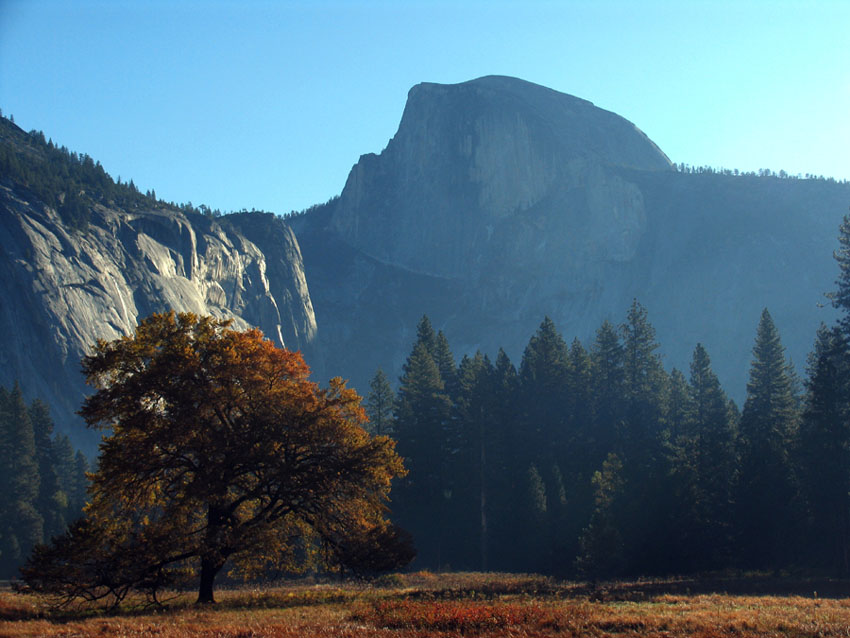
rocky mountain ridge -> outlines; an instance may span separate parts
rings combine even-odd
[[[527,254],[544,250],[538,245],[529,245],[527,237],[514,235],[511,220],[538,215],[544,209],[567,204],[550,200],[568,198],[570,193],[582,189],[587,193],[583,205],[593,226],[595,243],[590,249],[611,251],[614,258],[628,253],[643,214],[640,192],[610,170],[613,166],[668,171],[673,169],[667,157],[631,123],[586,101],[513,78],[492,76],[456,85],[421,84],[411,88],[398,131],[380,155],[363,155],[351,172],[331,218],[329,230],[368,256],[423,274],[465,279],[476,276],[487,264],[493,246],[501,244],[500,230],[509,228],[513,251]]]
[[[70,428],[84,446],[74,415],[86,391],[80,371],[80,359],[98,339],[113,339],[132,332],[139,320],[153,313],[172,309],[232,319],[237,327],[258,326],[274,342],[296,349],[310,347],[317,329],[297,241],[288,227],[272,216],[247,216],[229,223],[167,209],[126,210],[93,205],[86,231],[70,229],[55,211],[21,189],[0,181],[0,300],[0,384],[10,386],[17,378],[27,394],[47,400],[60,427]],[[265,252],[247,238],[259,224],[267,246]]]
[[[526,343],[545,315],[552,317],[567,339],[577,336],[588,346],[602,321],[620,322],[634,297],[647,307],[669,366],[686,370],[697,341],[705,345],[729,394],[742,401],[755,329],[763,307],[771,309],[792,359],[802,365],[820,322],[834,317],[822,293],[832,289],[836,272],[832,257],[838,225],[850,202],[850,186],[828,181],[678,172],[661,150],[630,122],[580,99],[512,78],[495,76],[454,85],[422,84],[411,89],[398,131],[381,153],[364,155],[354,167],[338,200],[291,224],[302,246],[309,280],[334,283],[310,286],[322,335],[321,349],[360,385],[379,364],[397,376],[412,341],[412,326],[424,312],[446,333],[457,355],[481,350],[493,356],[501,345],[517,364]],[[334,244],[332,259],[322,247]]]

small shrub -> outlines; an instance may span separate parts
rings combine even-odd
[[[374,585],[378,587],[389,588],[401,588],[405,587],[405,580],[399,573],[390,573],[388,574],[384,574],[376,578],[373,582]]]

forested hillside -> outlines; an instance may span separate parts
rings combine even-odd
[[[221,211],[212,211],[205,204],[196,209],[191,203],[179,205],[158,200],[153,189],[142,194],[132,180],[122,182],[120,176],[114,181],[100,163],[85,153],[79,153],[55,144],[40,131],[25,132],[8,119],[0,117],[0,175],[14,185],[25,190],[44,204],[56,209],[65,224],[77,230],[86,230],[91,219],[91,207],[97,204],[122,208],[161,207],[177,211],[205,214],[212,217],[219,216]]]
[[[393,508],[398,523],[413,533],[418,549],[417,565],[441,568],[529,571],[590,577],[704,572],[732,568],[764,570],[799,568],[846,576],[850,569],[850,431],[846,418],[850,407],[848,321],[818,330],[803,383],[788,359],[769,311],[765,309],[756,328],[746,398],[740,409],[728,398],[712,369],[709,352],[696,343],[689,370],[664,370],[648,312],[635,300],[621,326],[603,322],[589,347],[576,339],[568,344],[548,317],[530,339],[517,368],[501,349],[494,361],[479,352],[456,363],[444,333],[434,331],[427,317],[422,318],[395,397],[393,420],[387,418],[390,389],[382,370],[376,374],[367,405],[379,430],[389,423],[411,473],[394,489]],[[840,256],[842,279],[836,302],[845,313],[850,309],[850,224],[844,223]]]
[[[4,486],[0,492],[0,579],[12,578],[35,545],[47,541],[65,531],[66,525],[81,515],[86,496],[88,461],[81,452],[75,451],[66,435],[55,433],[49,407],[38,399],[27,405],[19,387],[16,383],[11,389],[0,388],[0,485]]]

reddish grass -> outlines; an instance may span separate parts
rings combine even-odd
[[[523,627],[559,631],[575,624],[581,614],[578,607],[562,610],[535,602],[517,603],[437,602],[422,602],[404,600],[376,602],[366,609],[354,613],[351,619],[382,628],[393,629],[419,629],[467,634],[487,633],[508,627]]]
[[[376,637],[409,638],[469,636],[531,638],[577,636],[632,638],[647,636],[654,638],[753,638],[765,636],[797,638],[850,638],[850,598],[819,599],[814,595],[753,595],[687,592],[696,584],[683,585],[683,581],[608,584],[603,590],[531,576],[467,574],[436,575],[426,572],[385,579],[384,586],[297,583],[270,588],[223,591],[215,608],[199,608],[191,604],[193,596],[182,594],[164,611],[143,610],[133,601],[117,614],[106,615],[92,609],[59,616],[37,598],[0,591],[0,638],[115,636],[121,638],[285,638]],[[738,589],[737,581],[728,588]]]
[[[766,636],[821,637],[850,637],[850,601],[830,601],[813,603],[812,599],[769,597],[734,597],[716,595],[691,597],[668,597],[647,602],[622,602],[600,603],[576,600],[552,602],[529,601],[525,603],[431,602],[396,601],[378,602],[353,614],[352,618],[378,628],[401,630],[396,636],[407,636],[406,629],[430,635],[501,636],[601,636],[636,637],[640,636],[704,638],[726,636],[730,638],[753,638]]]

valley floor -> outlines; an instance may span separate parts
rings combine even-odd
[[[536,576],[493,574],[435,574],[423,572],[384,578],[379,585],[300,582],[259,589],[233,589],[219,592],[217,605],[208,609],[195,607],[189,594],[175,595],[164,611],[126,605],[120,612],[106,614],[84,609],[59,613],[49,611],[46,601],[10,592],[0,592],[0,638],[100,636],[178,638],[305,638],[352,637],[498,636],[525,637],[572,636],[728,637],[743,638],[759,636],[850,637],[850,583],[835,581],[794,581],[771,579],[660,580],[610,583],[595,588],[585,584],[559,582]]]

